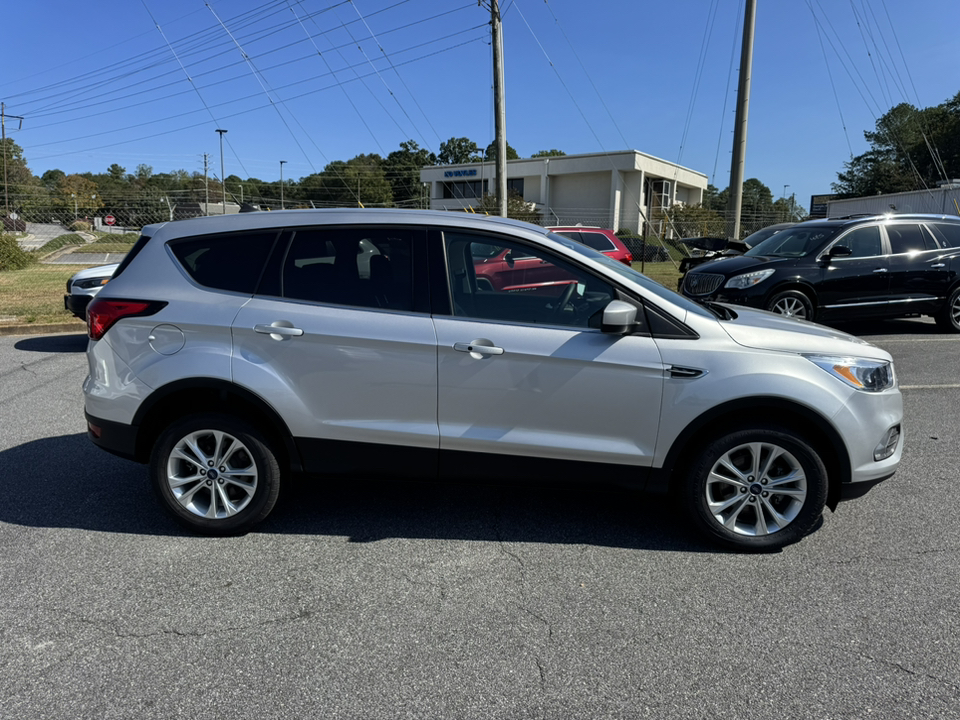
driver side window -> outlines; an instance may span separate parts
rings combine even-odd
[[[460,233],[447,232],[445,236],[447,266],[454,315],[458,317],[497,321],[599,329],[602,310],[616,296],[614,288],[606,282],[562,259],[536,248],[515,241]]]

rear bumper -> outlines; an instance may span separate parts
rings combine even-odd
[[[85,412],[88,427],[87,432],[89,438],[95,445],[108,452],[117,456],[136,461],[136,443],[139,427],[94,417]]]

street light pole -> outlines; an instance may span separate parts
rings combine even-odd
[[[783,188],[783,192],[782,196],[785,201],[786,199],[786,189],[791,186],[788,184],[784,184]],[[791,217],[787,219],[791,219],[793,218]],[[791,215],[792,216],[792,212]]]
[[[223,146],[223,135],[229,131],[222,129],[216,129],[216,131],[220,137],[220,148],[221,170],[222,205],[223,213],[221,214],[226,214],[226,210],[225,205],[226,205],[225,186],[224,163]]]
[[[283,171],[283,165],[288,161],[280,160],[280,185],[281,205],[281,209],[285,209],[284,202],[284,194]]]

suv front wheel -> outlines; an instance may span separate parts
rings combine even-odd
[[[814,310],[813,305],[808,297],[802,292],[794,290],[787,290],[773,296],[768,303],[766,309],[772,312],[786,316],[800,319],[813,320],[814,314]]]
[[[256,429],[230,416],[212,413],[192,416],[173,423],[158,438],[150,458],[150,474],[154,489],[162,503],[178,520],[196,532],[211,535],[239,534],[246,531],[266,517],[276,504],[280,485],[280,470],[275,456],[266,441]]]
[[[797,541],[812,531],[820,520],[827,496],[827,474],[823,463],[811,447],[787,430],[748,428],[720,435],[708,443],[694,461],[682,497],[685,507],[701,530],[713,538],[740,550],[775,550]]]

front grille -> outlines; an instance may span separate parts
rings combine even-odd
[[[709,273],[688,273],[685,277],[683,287],[687,294],[695,296],[709,295],[718,289],[726,278],[722,275]]]

